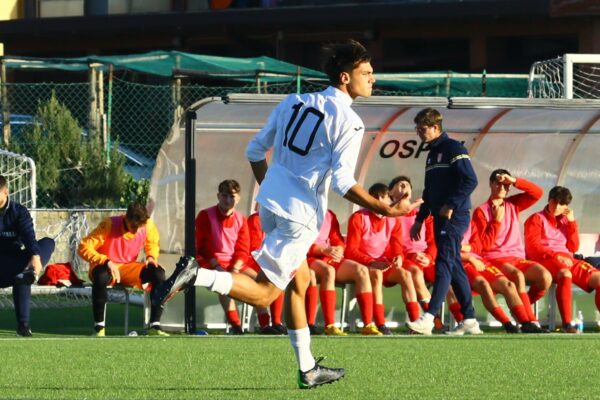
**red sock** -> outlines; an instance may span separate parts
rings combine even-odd
[[[537,286],[533,285],[531,285],[529,290],[528,292],[528,296],[530,301],[530,305],[535,303],[541,298],[545,295],[546,291],[538,288]]]
[[[494,318],[503,324],[510,321],[510,320],[501,307],[498,306],[491,310],[491,313]]]
[[[261,328],[263,328],[269,325],[270,317],[268,312],[259,312],[258,315],[258,321]]]
[[[533,308],[529,298],[528,294],[524,292],[520,293],[519,294],[519,295],[522,301],[525,312],[527,313],[528,321],[536,321],[537,319],[533,310]]]
[[[449,309],[451,312],[456,322],[461,322],[464,318],[464,317],[461,311],[461,305],[457,302],[456,302],[449,305]]]
[[[426,301],[421,301],[420,304],[423,310],[423,311],[427,312],[429,309],[429,301],[425,302]]]
[[[281,317],[282,313],[284,299],[284,295],[283,293],[270,305],[271,317],[271,321],[273,325],[281,325],[282,323]]]
[[[318,303],[318,290],[317,286],[309,286],[306,292],[305,299],[305,306],[307,318],[307,323],[310,325],[314,325],[316,320],[316,315]]]
[[[373,315],[373,296],[372,292],[365,292],[359,293],[356,296],[361,312],[361,317],[365,326],[372,323]]]
[[[559,311],[561,315],[563,324],[570,324],[572,321],[572,279],[571,277],[565,277],[557,281],[556,294],[556,298],[558,305]]]
[[[411,322],[416,321],[419,317],[419,304],[416,302],[409,302],[406,304],[406,308],[409,319]]]
[[[599,310],[600,312],[600,288],[596,288],[595,303],[598,311]]]
[[[517,321],[518,322],[522,324],[522,323],[534,321],[536,320],[534,316],[533,320],[529,315],[529,314],[526,310],[524,305],[517,305],[512,308],[511,311],[512,314]]]
[[[232,311],[227,311],[226,314],[227,319],[230,325],[235,326],[240,326],[241,324],[239,317],[238,311],[236,310],[230,310]]]
[[[335,290],[320,291],[320,297],[321,305],[325,326],[327,326],[335,323],[335,314],[336,298],[336,294]]]
[[[382,304],[374,304],[374,319],[375,323],[377,326],[384,325],[385,323],[385,316],[384,305]]]

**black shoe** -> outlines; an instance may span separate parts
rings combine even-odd
[[[243,335],[244,333],[242,327],[239,325],[231,325],[229,331],[228,335]]]
[[[572,324],[564,323],[561,328],[560,331],[561,333],[576,334],[577,332],[577,328],[571,325]]]
[[[151,292],[151,302],[153,306],[159,306],[164,304],[178,292],[188,286],[195,278],[199,267],[194,257],[182,256],[177,263],[175,270],[169,278],[159,285],[153,288]]]
[[[276,324],[272,326],[274,329],[278,331],[278,334],[283,335],[287,335],[287,328],[282,324]]]
[[[377,326],[377,328],[383,335],[390,336],[392,335],[392,333],[391,329],[384,324]]]
[[[320,328],[315,325],[308,325],[309,329],[311,335],[322,335],[323,333],[323,329]]]
[[[539,327],[539,326],[532,322],[526,322],[521,325],[521,332],[524,333],[545,333],[543,328]]]
[[[32,332],[30,328],[27,324],[19,324],[19,325],[16,331],[16,335],[19,337],[30,337],[32,336]]]
[[[18,274],[14,277],[14,281],[15,285],[31,285],[36,282],[36,278],[37,278],[34,270],[32,269],[27,269],[22,272]]]
[[[300,389],[310,389],[319,385],[332,383],[342,378],[345,374],[345,370],[342,368],[330,368],[319,365],[319,362],[323,360],[317,358],[315,366],[311,370],[304,372],[298,370],[298,385]]]
[[[504,322],[503,326],[506,332],[506,333],[513,334],[519,333],[519,328],[511,322],[509,321],[505,323]],[[529,324],[531,324],[530,321]]]
[[[260,334],[265,335],[280,335],[280,332],[272,326],[266,325],[268,326],[261,327],[259,331]]]

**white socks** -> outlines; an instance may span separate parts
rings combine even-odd
[[[305,372],[313,368],[316,364],[310,349],[310,343],[311,341],[309,328],[307,327],[297,330],[292,330],[288,329],[288,334],[290,341],[295,353],[300,371]]]
[[[214,292],[224,295],[228,295],[231,290],[233,283],[232,275],[228,272],[219,271],[206,269],[207,268],[199,268],[194,285],[199,286],[205,287]]]

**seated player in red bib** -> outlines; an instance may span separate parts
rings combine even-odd
[[[372,330],[377,330],[384,334],[392,334],[385,322],[383,295],[383,286],[390,287],[399,283],[409,319],[413,321],[419,318],[419,309],[416,293],[410,272],[402,268],[403,258],[401,239],[401,224],[398,217],[386,217],[365,209],[361,209],[351,215],[348,225],[347,244],[345,254],[347,258],[369,267],[374,300],[374,316],[376,327]],[[391,204],[388,186],[382,183],[376,183],[369,188],[369,194],[378,200]]]
[[[326,335],[345,336],[344,332],[335,325],[335,310],[336,300],[335,283],[350,283],[355,285],[356,298],[359,305],[364,326],[369,328],[365,329],[363,334],[373,334],[372,326],[373,310],[373,296],[368,267],[351,260],[343,258],[345,246],[337,218],[332,211],[328,210],[316,241],[311,247],[308,254],[308,262],[311,270],[320,286],[320,296]],[[306,299],[308,324],[314,324],[316,311],[316,284],[308,287]]]
[[[217,197],[218,201],[217,205],[200,211],[195,219],[196,257],[199,265],[203,268],[239,273],[255,278],[257,274],[250,266],[249,262],[250,240],[248,225],[245,216],[235,209],[240,200],[240,184],[234,180],[226,180],[219,183]],[[219,295],[219,299],[231,327],[230,333],[235,335],[244,334],[235,301],[226,295]],[[268,312],[264,309],[257,309],[258,314]]]
[[[468,279],[473,290],[479,294],[486,309],[502,324],[507,333],[519,333],[519,328],[513,324],[495,299],[495,292],[503,295],[514,319],[521,325],[521,333],[543,333],[542,329],[532,321],[530,317],[534,310],[527,310],[520,297],[514,284],[498,269],[478,254],[481,249],[481,243],[475,227],[472,223],[464,236],[461,249],[461,256]]]
[[[571,325],[572,319],[572,282],[587,292],[596,291],[595,298],[596,307],[600,311],[600,272],[590,264],[582,260],[575,259],[572,254],[577,251],[579,246],[579,233],[573,210],[568,207],[572,200],[572,195],[568,188],[557,186],[549,191],[548,203],[543,210],[530,216],[525,223],[525,248],[528,257],[542,264],[549,270],[556,285],[556,297],[563,324],[561,330],[566,333],[573,333],[577,330]]]

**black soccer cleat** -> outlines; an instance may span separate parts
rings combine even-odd
[[[505,323],[504,322],[503,326],[506,332],[506,333],[513,334],[519,333],[519,329],[518,326],[515,325],[511,322],[509,321]],[[531,324],[529,321],[528,324]]]
[[[179,291],[186,288],[189,285],[195,280],[199,266],[194,257],[184,256],[183,255],[177,263],[174,271],[170,277],[166,280],[152,289],[151,294],[151,302],[153,306],[159,306],[165,303]]]
[[[545,330],[536,324],[532,322],[526,322],[521,325],[521,332],[524,333],[545,333]]]
[[[386,336],[390,336],[394,334],[392,332],[391,330],[387,325],[383,324],[378,326],[377,327],[377,328],[382,334]]]
[[[322,361],[322,357],[316,360],[315,366],[310,370],[305,372],[298,371],[298,385],[300,389],[310,389],[320,385],[332,383],[342,378],[345,374],[345,370],[342,368],[330,368],[319,365],[319,362]]]
[[[21,337],[30,337],[32,336],[32,332],[30,328],[27,324],[19,324],[19,325],[16,331],[16,336]]]
[[[282,335],[286,335],[288,334],[287,329],[283,324],[276,324],[272,326],[274,329],[278,331],[278,334]]]

